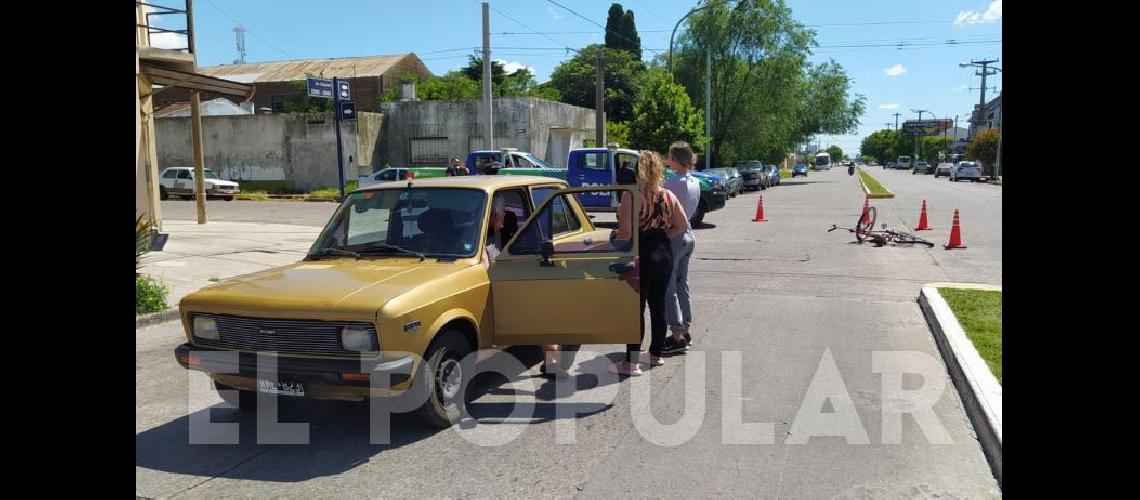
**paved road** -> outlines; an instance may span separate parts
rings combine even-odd
[[[923,282],[957,280],[1001,284],[1001,188],[871,169],[899,198],[872,201],[884,213],[913,228],[921,199],[927,199],[933,226],[928,238],[943,244],[953,204],[961,210],[966,251],[856,245],[852,234],[825,231],[833,223],[848,224],[858,216],[864,196],[844,169],[812,174],[763,192],[767,222],[751,223],[758,194],[748,192],[707,217],[708,227],[700,230],[692,277],[698,348],[641,378],[596,387],[580,375],[581,397],[605,400],[605,391],[618,388],[611,406],[580,404],[586,415],[560,421],[576,424],[576,444],[555,444],[556,417],[551,385],[535,378],[536,391],[499,388],[477,400],[473,413],[481,419],[476,429],[522,434],[503,446],[476,446],[455,430],[425,431],[406,419],[395,419],[392,445],[370,445],[366,404],[309,401],[282,406],[283,421],[310,423],[310,445],[256,445],[253,422],[220,405],[200,374],[189,374],[176,365],[170,350],[182,339],[177,323],[136,330],[136,490],[142,496],[284,495],[510,497],[746,496],[751,497],[997,497],[1001,495],[945,371],[915,299]],[[883,385],[897,379],[872,363],[876,359],[891,368],[924,374],[901,376],[903,390],[944,386],[933,408],[936,425],[904,415],[899,424],[883,415],[900,400]],[[211,411],[215,421],[241,422],[240,445],[188,445],[188,415],[198,416]],[[668,425],[679,421],[689,402],[703,395],[705,411],[692,438],[669,446],[660,443],[685,436],[680,430],[662,435],[645,432],[643,394],[648,394],[652,414]],[[723,415],[742,415],[743,422],[773,424],[747,435],[760,438],[756,445],[723,438]],[[590,346],[601,354],[581,353],[576,360],[583,372],[604,365],[619,346]],[[519,421],[500,419],[513,401],[536,403],[538,418]],[[825,423],[802,445],[811,423],[846,415],[848,424],[853,411],[858,424],[846,427]],[[538,354],[525,347],[517,352],[533,364]],[[704,358],[704,378],[687,374]],[[817,435],[843,428],[849,438]],[[188,395],[189,382],[195,382],[194,403]]]
[[[227,202],[223,200],[207,200],[207,220],[212,221],[243,222],[261,222],[279,224],[305,225],[323,227],[338,206],[331,202],[262,201],[246,201],[236,200]],[[161,202],[162,218],[170,220],[197,220],[196,203],[192,200],[171,199]]]

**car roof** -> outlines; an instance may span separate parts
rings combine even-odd
[[[438,187],[471,188],[490,191],[506,187],[521,187],[537,185],[555,185],[562,189],[569,186],[565,181],[556,178],[539,176],[503,175],[475,175],[471,176],[438,177],[409,180],[412,187]],[[408,185],[401,180],[361,188],[356,191],[366,191],[386,189],[402,189]]]

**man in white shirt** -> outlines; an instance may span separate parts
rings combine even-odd
[[[689,262],[695,247],[695,236],[690,225],[685,232],[671,240],[674,259],[673,273],[665,299],[666,319],[672,333],[671,337],[666,339],[663,349],[664,354],[683,352],[693,344],[689,331],[692,321],[691,303],[687,278]],[[690,174],[690,169],[695,163],[696,159],[690,145],[682,140],[671,144],[668,155],[668,164],[677,176],[664,182],[664,187],[672,192],[680,202],[688,219],[696,212],[700,200],[700,185],[698,180]]]

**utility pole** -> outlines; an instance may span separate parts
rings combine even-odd
[[[604,46],[597,48],[596,61],[595,115],[596,125],[596,147],[602,148],[606,147],[605,113],[604,108],[604,91],[605,87],[604,80]]]
[[[484,146],[486,150],[494,150],[492,100],[491,85],[492,65],[490,49],[490,11],[488,2],[482,2],[483,50],[483,101],[484,106],[483,119]]]
[[[706,134],[708,145],[705,155],[705,170],[711,169],[711,160],[713,145],[712,121],[711,106],[711,52],[706,49],[706,75],[705,108]]]
[[[974,114],[974,120],[968,137],[972,137],[977,131],[978,127],[982,121],[986,103],[985,99],[986,83],[987,76],[995,74],[1000,70],[993,68],[989,68],[989,65],[998,62],[998,58],[992,60],[972,61],[968,64],[964,63],[960,64],[960,67],[975,66],[982,68],[976,75],[981,76],[980,97],[978,106]]]
[[[191,102],[191,126],[194,168],[194,187],[197,211],[197,224],[206,224],[206,195],[204,187],[204,165],[203,136],[200,111],[200,94],[198,90],[192,90],[190,94]]]
[[[995,111],[995,120],[999,135],[999,142],[997,150],[997,155],[995,161],[994,176],[1000,178],[1002,174],[1001,167],[1001,157],[1002,131],[1001,106],[999,105]],[[1002,93],[998,95],[1001,97]]]
[[[898,117],[902,114],[897,112],[893,115],[895,118],[895,127],[894,125],[895,130],[898,130]]]
[[[340,92],[339,79],[334,76],[333,81],[333,109],[337,151],[337,166],[338,172],[340,201],[344,201],[345,197],[344,190],[345,186],[343,162],[343,150],[341,132]]]

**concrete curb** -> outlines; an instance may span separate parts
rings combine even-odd
[[[181,319],[176,306],[169,309],[155,313],[138,316],[136,316],[136,329],[157,324]]]
[[[894,193],[884,186],[882,188],[888,192],[888,194],[872,194],[870,190],[863,180],[862,176],[857,175],[860,185],[866,196],[870,199],[890,199],[895,197]]]
[[[1002,482],[1002,388],[963,330],[947,303],[938,291],[938,287],[973,289],[977,290],[1002,291],[1000,286],[974,284],[946,283],[930,283],[923,286],[919,299],[919,303],[946,365],[951,379],[957,388],[967,414],[973,424],[979,442],[990,464],[992,471],[1000,486]]]

